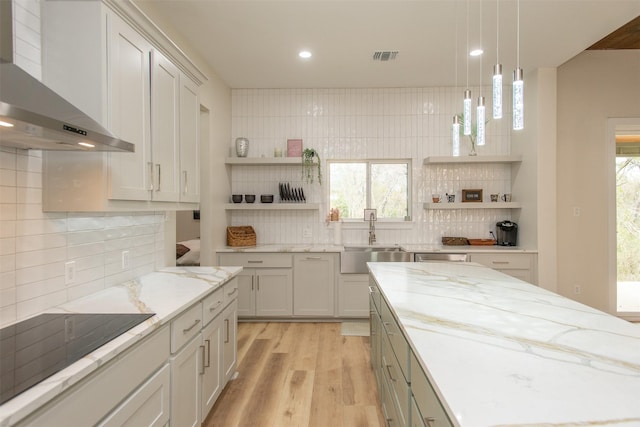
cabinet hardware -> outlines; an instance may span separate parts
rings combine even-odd
[[[161,164],[156,164],[157,174],[157,186],[156,191],[161,191]]]
[[[211,312],[213,311],[222,304],[222,301],[217,301],[217,303],[209,308],[210,313]]]
[[[201,352],[201,369],[200,374],[204,374],[205,370],[205,366],[204,362],[205,356],[205,348],[202,344],[200,347],[199,345]]]
[[[263,263],[263,260],[248,260],[247,262],[251,264],[259,264]]]
[[[155,190],[154,189],[154,182],[153,163],[151,162],[147,162],[147,164],[149,168],[149,186],[148,190],[151,191]]]
[[[183,329],[183,334],[185,334],[193,329],[196,325],[200,323],[200,319],[196,319],[193,324],[189,327],[185,329]]]
[[[509,264],[509,261],[492,261],[492,264]]]
[[[385,364],[389,377],[389,379],[393,382],[397,382],[397,379],[393,377],[392,372],[391,374],[391,369],[392,365],[388,364],[386,366]]]
[[[391,323],[389,322],[383,322],[383,326],[384,324],[386,331],[387,329],[387,335],[395,335],[395,333],[390,330]]]
[[[203,366],[207,367],[210,367],[210,355],[211,351],[210,346],[210,340],[205,340],[205,341],[207,345],[207,361],[205,365]]]
[[[226,331],[224,343],[228,343],[229,341],[229,319],[225,319],[225,327]]]
[[[393,422],[393,419],[391,418],[387,418],[386,421],[387,427],[391,427]]]
[[[260,289],[260,278],[259,275],[256,279],[257,285],[257,291],[261,290]]]
[[[431,417],[425,417],[423,419],[427,427],[431,427],[433,422],[435,422],[435,418]]]
[[[183,177],[184,186],[183,193],[186,194],[188,193],[188,180],[187,182],[188,176],[188,172],[187,171],[183,171]]]
[[[237,292],[238,290],[238,288],[234,288],[232,291],[227,293],[228,296],[230,296]]]
[[[254,276],[252,276],[251,279],[251,290],[254,291]]]
[[[317,257],[306,257],[306,260],[319,260],[323,259],[319,256],[315,256]]]

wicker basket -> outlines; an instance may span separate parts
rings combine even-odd
[[[463,237],[442,237],[442,244],[444,245],[453,246],[468,245],[469,243],[468,239]]]
[[[234,227],[227,227],[227,245],[232,247],[247,246],[256,246],[256,234],[252,226],[236,226]]]

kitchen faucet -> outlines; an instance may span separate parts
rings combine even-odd
[[[371,211],[369,218],[369,243],[367,244],[371,245],[375,243],[376,242],[375,229],[375,223],[374,225],[375,219],[375,213]]]

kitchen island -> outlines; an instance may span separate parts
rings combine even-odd
[[[393,347],[399,365],[415,367],[407,359],[415,357],[419,368],[404,370],[408,388],[413,388],[423,371],[451,425],[466,426],[599,425],[640,426],[640,326],[628,322],[488,268],[472,263],[369,263],[373,293],[380,292],[378,305],[390,307],[392,321],[401,333],[408,349]],[[374,368],[382,371],[382,365],[375,367],[375,337],[371,337]],[[413,408],[398,408],[409,418]],[[433,425],[449,425],[435,420]],[[393,326],[384,324],[383,332]],[[434,417],[422,412],[424,418]]]

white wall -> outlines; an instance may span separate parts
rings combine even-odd
[[[622,51],[585,51],[561,66],[558,70],[557,197],[558,263],[558,292],[604,311],[609,311],[610,305],[608,293],[608,207],[606,202],[613,188],[608,188],[607,165],[607,118],[640,117],[640,50],[626,50]],[[580,285],[582,289],[581,295],[574,294],[574,285]],[[575,207],[580,208],[580,216],[574,216]]]
[[[457,210],[425,211],[422,206],[432,193],[456,192],[459,201],[461,189],[484,188],[484,194],[511,192],[510,169],[508,165],[469,165],[450,167],[423,166],[423,159],[428,156],[450,155],[450,126],[453,115],[462,109],[462,90],[453,88],[390,88],[386,89],[278,89],[266,90],[240,89],[232,91],[232,139],[245,136],[250,140],[249,157],[272,157],[276,147],[286,150],[286,139],[302,138],[304,147],[313,147],[321,154],[325,179],[327,174],[326,159],[365,159],[395,158],[412,160],[413,186],[412,222],[388,224],[379,221],[376,226],[378,243],[439,243],[442,236],[462,236],[472,238],[488,238],[497,221],[511,218],[511,211],[506,209]],[[231,225],[253,225],[261,244],[284,243],[332,243],[333,232],[324,225],[324,219],[330,208],[327,204],[327,180],[320,186],[316,184],[303,184],[299,166],[233,166],[232,171],[232,193],[247,194],[278,194],[278,182],[289,182],[295,186],[303,186],[309,202],[320,203],[320,211],[232,211]],[[498,121],[492,120],[488,126],[486,147],[478,147],[478,155],[510,153],[510,115]],[[366,225],[362,222],[356,225],[344,224],[343,242],[358,244],[367,243]],[[467,155],[470,143],[464,138],[462,155]],[[304,238],[304,229],[311,229],[312,238]],[[506,108],[509,112],[510,99],[506,99]],[[472,88],[475,97],[479,88]]]

